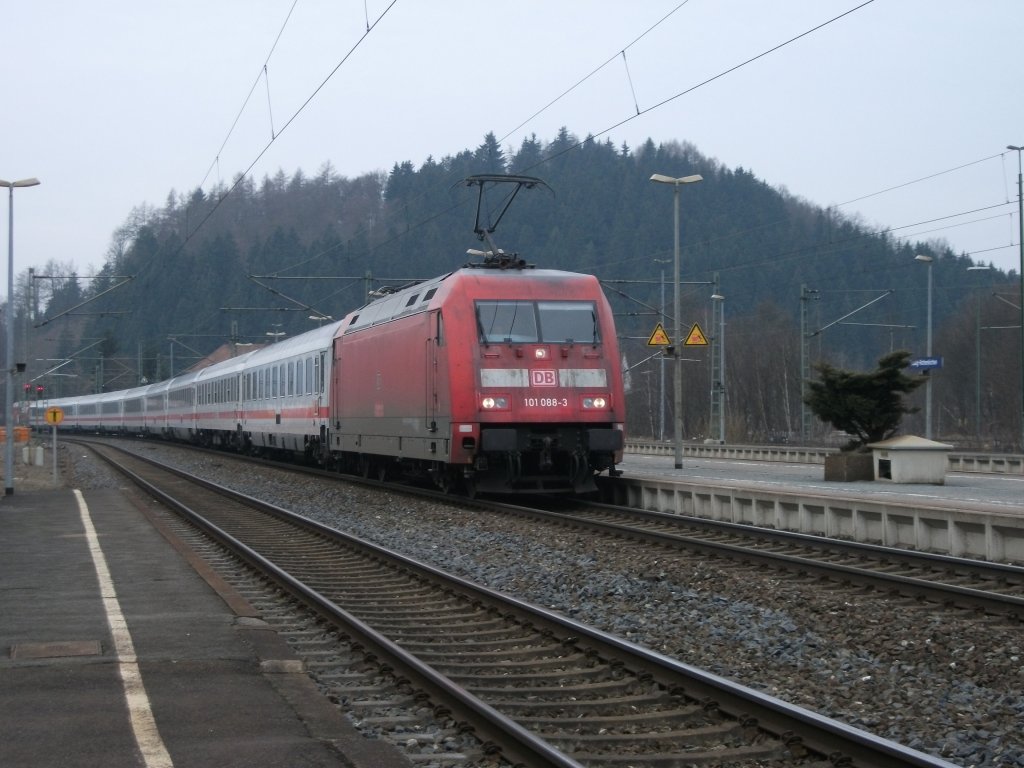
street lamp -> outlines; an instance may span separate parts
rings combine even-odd
[[[0,187],[6,187],[9,191],[9,227],[8,250],[8,279],[5,364],[7,369],[7,380],[5,414],[6,429],[5,458],[5,495],[12,495],[14,491],[13,457],[14,447],[14,403],[13,398],[15,367],[13,351],[14,341],[14,321],[13,298],[14,291],[13,228],[13,188],[39,186],[39,180],[34,178],[12,181],[0,180]]]
[[[681,323],[680,253],[680,234],[679,191],[681,185],[699,182],[704,179],[698,174],[682,177],[672,177],[660,174],[653,174],[649,179],[655,183],[672,184],[674,191],[674,296],[673,300],[674,320],[674,354],[676,362],[674,381],[674,418],[675,424],[674,437],[675,469],[681,469],[683,465],[682,458],[682,411],[683,407],[682,388],[682,357],[683,335]]]
[[[932,274],[933,257],[919,254],[915,256],[915,260],[927,264],[928,270],[927,295],[927,337],[926,356],[931,359],[932,353]],[[926,439],[932,439],[932,381],[930,369],[926,369],[926,417]]]
[[[1020,448],[1024,453],[1024,172],[1022,172],[1021,154],[1024,150],[1024,146],[1007,145],[1007,149],[1018,152],[1018,210],[1020,263],[1019,273],[1021,292],[1021,351],[1020,355],[1021,369],[1021,437]]]

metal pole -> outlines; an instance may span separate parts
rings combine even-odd
[[[929,260],[928,265],[927,321],[927,357],[932,358],[932,289],[933,285],[932,270],[933,262]],[[926,386],[926,438],[931,440],[933,436],[932,425],[932,378],[929,371]]]
[[[1019,168],[1018,179],[1018,205],[1020,264],[1019,268],[1021,293],[1020,297],[1021,307],[1021,352],[1020,356],[1021,366],[1021,421],[1020,450],[1024,453],[1024,174],[1021,167],[1021,148],[1017,147]]]
[[[928,269],[927,284],[927,321],[926,358],[932,358],[932,266],[934,260],[932,256],[917,254],[914,258],[917,262],[925,263]],[[927,440],[932,438],[932,385],[931,368],[926,368],[923,374],[927,377],[925,384],[926,396],[925,419],[925,432]]]
[[[720,303],[720,320],[721,336],[719,362],[720,369],[719,392],[719,440],[721,444],[725,444],[726,431],[725,427],[726,395],[726,359],[724,299]]]
[[[679,197],[681,185],[703,181],[702,175],[696,174],[684,177],[671,177],[660,174],[653,174],[650,181],[673,185],[674,197],[674,330],[673,348],[676,363],[674,381],[675,428],[674,432],[675,452],[675,469],[681,469],[683,465],[682,458],[683,408],[682,385],[682,349],[684,342],[682,331],[680,270],[681,265],[680,250],[680,220]]]
[[[976,366],[975,377],[975,424],[976,438],[980,445],[981,439],[981,336],[980,332],[981,328],[981,293],[979,292],[976,298],[976,357],[975,362]]]
[[[725,330],[724,307],[724,297],[717,292],[718,276],[716,272],[715,279],[716,290],[712,297],[712,326],[714,330],[714,342],[717,349],[717,354],[713,354],[712,373],[712,420],[711,429],[717,428],[717,439],[720,444],[724,444],[725,440]]]
[[[682,349],[683,343],[681,321],[680,248],[680,238],[679,183],[673,186],[674,192],[674,297],[673,301],[674,319],[675,364],[674,381],[674,467],[679,470],[683,467],[682,452],[683,416],[682,409],[683,405],[682,388]]]
[[[5,405],[5,495],[12,495],[14,491],[14,483],[13,462],[14,440],[13,396],[15,366],[13,352],[14,339],[13,274],[13,183],[9,188],[9,227],[8,250],[8,288],[7,293],[5,365],[7,372],[7,381]]]
[[[1021,156],[1024,146],[1018,146],[1008,145],[1008,149],[1017,151],[1018,155],[1018,211],[1019,233],[1020,265],[1019,269],[1021,294],[1020,298],[1021,302],[1020,316],[1021,324],[1021,347],[1020,354],[1021,372],[1020,449],[1024,453],[1024,170],[1022,170]]]
[[[659,401],[660,405],[659,418],[659,441],[664,441],[665,435],[665,359],[663,355],[660,360],[660,397]],[[664,267],[661,268],[661,320],[664,321],[665,301],[665,274]]]
[[[15,181],[0,181],[0,187],[8,187],[9,193],[8,279],[7,309],[6,326],[6,344],[5,363],[7,370],[7,381],[5,409],[6,434],[5,455],[5,495],[12,495],[14,491],[13,457],[14,447],[14,379],[15,375],[14,350],[14,281],[13,232],[13,188],[36,186],[41,182],[34,178]]]

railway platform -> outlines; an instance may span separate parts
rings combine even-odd
[[[363,738],[335,707],[318,692],[285,641],[259,619],[249,604],[157,519],[116,489],[78,492],[62,489],[20,492],[0,498],[0,742],[0,765],[14,768],[124,766],[147,768],[207,768],[211,766],[305,766],[309,768],[395,768],[411,764],[390,744]]]
[[[947,472],[945,484],[896,484],[874,481],[825,482],[821,464],[698,457],[685,459],[681,469],[674,469],[672,456],[631,455],[618,467],[625,473],[614,483],[602,482],[606,501],[658,511],[884,545],[1001,562],[1024,563],[1024,476],[1013,474]]]

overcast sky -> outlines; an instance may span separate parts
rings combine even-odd
[[[489,131],[512,149],[531,133],[548,142],[560,127],[637,147],[644,139],[688,141],[729,168],[743,166],[768,183],[822,206],[837,205],[872,226],[916,239],[945,238],[954,249],[1006,269],[1018,269],[1017,156],[1006,144],[1024,145],[1024,101],[1022,97],[1024,8],[1019,0],[876,0],[858,8],[862,0],[397,0],[278,0],[177,0],[155,4],[124,0],[3,2],[4,71],[0,93],[0,179],[39,178],[41,187],[15,190],[15,273],[54,260],[74,263],[82,275],[101,266],[112,234],[137,204],[164,205],[168,194],[229,181],[248,168],[257,181],[280,170],[313,174],[326,162],[348,177],[475,148]],[[801,38],[729,73],[734,67],[809,31]],[[0,217],[7,238],[7,200]]]

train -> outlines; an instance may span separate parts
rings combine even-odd
[[[165,381],[118,391],[52,399],[34,404],[33,424],[42,424],[41,411],[57,405],[64,413],[59,430],[158,437],[260,455],[290,455],[344,471],[383,479],[400,475],[425,477],[442,489],[469,493],[586,492],[594,490],[597,473],[615,474],[624,447],[624,392],[612,312],[595,276],[518,265],[469,264],[453,272],[388,293],[330,324]]]
[[[493,245],[492,228],[481,227],[479,206],[476,233],[491,244],[491,251],[469,251],[482,258],[452,272],[385,292],[340,320],[165,381],[120,391],[57,398],[34,404],[33,424],[42,424],[42,410],[58,406],[64,415],[59,430],[157,437],[261,455],[290,456],[349,473],[381,479],[402,476],[425,479],[447,492],[478,493],[591,492],[598,474],[617,475],[625,440],[625,395],[613,314],[597,279],[591,275],[535,267]],[[530,177],[476,176],[466,182],[480,187],[481,200],[485,184],[506,182],[531,187],[544,183]]]

